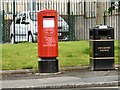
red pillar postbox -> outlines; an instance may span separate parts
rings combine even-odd
[[[58,59],[57,61],[58,53],[58,18],[57,11],[55,10],[43,10],[39,12],[38,13],[38,54],[39,60],[38,62],[39,66],[38,64],[39,68],[39,72],[46,73],[51,73],[58,72]]]

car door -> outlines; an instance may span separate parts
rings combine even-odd
[[[21,41],[20,35],[21,36],[20,34],[21,30],[20,26],[21,28],[20,24],[21,24],[22,13],[20,14],[16,17],[15,28],[15,34],[14,32],[15,38],[16,43],[17,42]]]
[[[27,37],[28,31],[29,22],[27,20],[27,14],[25,13],[24,12],[21,20],[20,28],[21,28],[20,34],[22,42],[23,41],[27,41],[28,35]]]

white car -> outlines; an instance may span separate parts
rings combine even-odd
[[[15,36],[15,42],[27,41],[32,42],[36,42],[37,40],[38,25],[37,24],[37,12],[33,11],[29,11],[25,12],[26,11],[19,13],[15,18],[15,32],[14,29],[14,22],[12,22],[12,25],[10,27],[10,32],[11,42],[13,45],[14,41],[14,34]],[[66,40],[68,39],[68,35],[66,34],[64,34],[64,33],[68,33],[68,25],[62,17],[58,16],[58,35],[60,38],[61,36],[64,41],[64,39]],[[63,33],[62,35],[62,31]]]

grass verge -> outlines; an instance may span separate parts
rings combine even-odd
[[[38,65],[38,56],[37,43],[20,43],[18,44],[3,44],[2,47],[2,69],[5,70],[11,70],[15,69],[13,70],[20,69],[37,69]],[[59,61],[59,65],[60,67],[73,66],[82,66],[89,65],[89,42],[87,41],[77,41],[73,42],[59,42],[59,58],[58,56]],[[117,65],[118,61],[118,43],[119,42],[115,41],[115,62]]]

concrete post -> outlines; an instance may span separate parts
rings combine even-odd
[[[104,24],[104,16],[103,18],[104,10],[104,0],[100,1],[101,0],[97,0],[96,7],[96,25]]]

